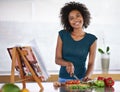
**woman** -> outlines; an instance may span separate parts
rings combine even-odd
[[[61,24],[62,24],[64,29],[59,31],[58,40],[57,38],[56,55],[55,60],[56,64],[60,65],[61,66],[59,74],[59,82],[64,82],[68,80],[71,80],[76,79],[73,76],[74,73],[80,80],[86,81],[89,79],[94,67],[94,62],[95,58],[96,48],[97,43],[96,42],[97,38],[95,35],[85,32],[84,31],[85,28],[87,28],[90,22],[90,13],[84,4],[83,4],[76,2],[68,2],[70,3],[66,3],[64,7],[62,7],[60,12]],[[87,69],[86,66],[86,59],[88,55],[89,53],[88,64]]]

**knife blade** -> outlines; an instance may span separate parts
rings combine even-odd
[[[72,74],[72,75],[75,79],[80,80],[75,74]]]

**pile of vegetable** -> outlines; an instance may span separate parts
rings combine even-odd
[[[67,88],[71,90],[84,90],[91,89],[96,88],[94,89],[98,88],[102,89],[103,87],[103,89],[107,87],[112,88],[114,84],[114,80],[110,77],[105,78],[105,77],[98,76],[96,80],[92,80],[87,82],[83,82],[83,84],[81,81],[77,80],[71,80],[66,82]],[[101,92],[102,92],[102,91],[101,90]]]
[[[53,85],[54,87],[58,87],[65,86],[65,90],[68,92],[70,91],[73,92],[78,92],[81,91],[79,92],[85,91],[92,92],[92,90],[95,90],[95,92],[105,92],[105,90],[108,90],[106,92],[114,92],[114,87],[113,89],[114,84],[114,80],[110,77],[103,77],[99,76],[94,80],[92,80],[85,82],[78,80],[71,80],[67,81],[64,83],[63,84],[59,82],[54,82]]]
[[[70,89],[74,89],[77,90],[75,89],[80,90],[85,90],[91,87],[90,86],[90,85],[86,83],[82,84],[79,84],[67,85],[67,88]]]
[[[96,86],[101,87],[112,87],[114,84],[114,80],[110,77],[105,78],[105,77],[98,76],[97,80],[95,81],[94,82]]]
[[[65,82],[66,86],[66,90],[70,91],[71,89],[72,92],[75,91],[75,92],[79,90],[82,91],[86,90],[91,87],[90,86],[88,83],[81,83],[81,81],[79,80],[70,80]]]
[[[114,86],[113,88],[114,84],[114,80],[110,77],[107,77],[107,78],[99,76],[97,79],[97,80],[94,81],[94,84],[95,88],[94,88],[96,92],[114,92]]]

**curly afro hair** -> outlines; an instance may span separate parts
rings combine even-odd
[[[60,12],[61,24],[62,24],[64,29],[71,32],[73,31],[73,29],[70,25],[68,20],[68,16],[71,11],[74,10],[78,10],[81,14],[83,18],[84,23],[83,24],[83,28],[87,28],[90,23],[90,17],[91,19],[90,13],[85,5],[81,3],[77,2],[73,2],[75,1],[67,3],[66,3],[64,7],[62,7]]]

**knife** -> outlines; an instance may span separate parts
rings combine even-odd
[[[80,80],[75,74],[72,74],[72,75],[75,79]]]
[[[85,83],[88,83],[81,80],[74,74],[71,75],[76,79],[81,81],[79,82],[84,84]]]

